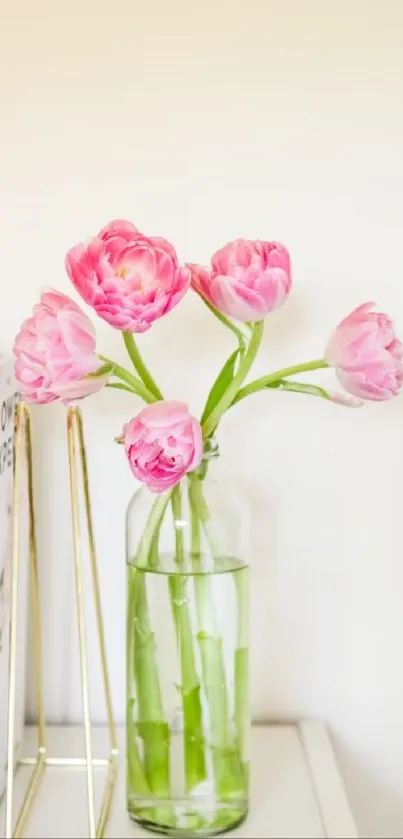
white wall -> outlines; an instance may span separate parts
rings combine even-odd
[[[394,315],[403,332],[403,97],[403,3],[399,0],[252,0],[237,5],[231,0],[107,0],[1,0],[0,52],[1,152],[1,343],[6,349],[44,284],[71,291],[62,265],[66,249],[116,216],[131,218],[145,232],[165,235],[176,243],[182,260],[205,260],[219,245],[236,236],[278,238],[290,247],[296,284],[289,304],[268,321],[265,345],[255,369],[260,374],[281,364],[319,356],[330,330],[343,315],[368,298]],[[228,416],[222,432],[222,451],[241,473],[255,511],[253,638],[253,698],[256,717],[318,716],[330,722],[360,829],[365,836],[403,836],[403,547],[402,540],[403,410],[401,401],[351,412],[305,397],[267,393],[255,397]],[[52,721],[75,719],[81,715],[71,580],[67,478],[62,409],[49,407],[35,413],[39,538],[44,592],[47,707]],[[134,482],[112,440],[124,420],[139,407],[127,396],[106,392],[84,405],[114,696],[119,719],[124,717],[124,597],[123,515]],[[190,294],[184,304],[140,340],[167,396],[185,398],[198,411],[213,374],[228,352],[230,341]],[[99,345],[102,353],[124,359],[118,335],[99,323]],[[94,715],[103,718],[98,669],[94,658]],[[34,714],[34,696],[31,690],[28,709]]]

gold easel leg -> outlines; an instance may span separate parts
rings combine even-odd
[[[14,482],[13,491],[13,538],[11,576],[12,580],[11,587],[11,607],[9,641],[8,690],[8,717],[7,740],[7,767],[6,790],[6,818],[5,833],[6,839],[12,837],[14,777],[15,712],[16,692],[16,663],[17,641],[18,601],[19,567],[19,507],[21,472],[21,435],[22,421],[24,410],[20,404],[17,409],[15,439]]]
[[[35,797],[40,779],[45,767],[86,767],[89,839],[102,839],[108,821],[117,772],[118,750],[107,664],[105,639],[95,547],[82,419],[78,409],[69,408],[67,412],[67,429],[71,506],[73,530],[76,591],[85,737],[85,758],[48,757],[46,746],[46,723],[44,706],[39,584],[36,543],[30,411],[23,402],[17,407],[14,466],[12,578],[11,596],[8,708],[6,800],[5,805],[5,839],[19,839]],[[34,648],[38,706],[38,742],[37,757],[21,757],[20,764],[34,767],[22,806],[13,830],[14,764],[18,607],[21,462],[24,455],[23,439],[26,450],[29,514],[30,589],[33,612]],[[82,474],[85,512],[88,535],[92,580],[110,744],[109,759],[93,759],[92,750],[88,660],[86,641],[83,581],[83,566],[80,533],[79,490],[78,486],[76,432],[78,437],[79,470]],[[93,768],[107,766],[107,777],[98,822],[96,825]]]
[[[8,715],[7,740],[7,768],[5,834],[6,839],[18,839],[21,835],[23,827],[33,801],[45,764],[46,753],[42,677],[41,633],[40,623],[39,592],[35,530],[35,518],[33,498],[33,477],[30,415],[27,407],[22,403],[17,407],[16,418],[14,457],[13,519],[12,574],[9,656]],[[20,508],[21,480],[21,459],[23,455],[23,428],[25,428],[25,438],[28,488],[29,526],[30,582],[32,586],[32,600],[34,615],[34,639],[38,700],[38,756],[35,760],[35,767],[14,830],[13,825],[15,723],[16,691],[17,640],[18,616],[19,559]]]
[[[24,826],[27,817],[34,800],[41,777],[46,764],[46,757],[44,753],[39,755],[35,762],[36,764],[30,780],[28,788],[24,798],[16,824],[12,835],[14,839],[20,839]]]
[[[26,406],[25,413],[25,439],[27,466],[29,525],[30,586],[32,599],[33,617],[34,649],[36,676],[38,727],[38,752],[41,756],[46,753],[45,730],[45,717],[43,691],[43,679],[40,604],[40,590],[37,557],[33,478],[31,419],[29,410]]]
[[[97,828],[97,836],[102,838],[109,815],[117,769],[118,746],[113,711],[110,685],[107,662],[104,628],[100,593],[99,578],[96,557],[95,542],[90,497],[87,461],[84,437],[82,417],[80,411],[76,408],[75,413],[77,425],[79,451],[82,473],[84,501],[88,536],[95,609],[99,642],[102,674],[107,716],[111,755],[109,762],[107,783],[101,806],[101,810]]]
[[[74,430],[75,408],[69,408],[67,414],[67,427],[71,502],[74,548],[76,592],[79,638],[80,658],[83,699],[83,708],[85,735],[85,746],[87,765],[87,788],[89,839],[96,839],[95,799],[94,794],[92,759],[91,724],[89,693],[88,663],[85,628],[82,556],[80,534],[79,509],[75,436]]]
[[[109,817],[116,782],[118,763],[117,758],[117,754],[110,756],[106,786],[102,800],[100,814],[97,826],[97,839],[102,839]]]

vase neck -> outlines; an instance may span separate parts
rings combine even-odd
[[[212,460],[216,460],[219,456],[219,450],[218,441],[213,437],[205,439],[203,446],[203,450],[202,463],[211,461]]]
[[[204,480],[213,463],[217,461],[219,456],[219,449],[217,440],[212,437],[203,441],[203,453],[201,461],[198,467],[193,471],[193,475],[200,480]]]

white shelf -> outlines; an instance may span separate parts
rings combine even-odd
[[[357,833],[338,769],[326,727],[318,722],[305,722],[298,725],[271,725],[254,727],[252,735],[252,790],[251,813],[246,823],[228,835],[232,837],[263,839],[357,839]],[[85,770],[78,768],[47,767],[37,797],[26,826],[25,839],[79,839],[87,835]],[[125,808],[125,778],[124,759],[122,755],[111,815],[105,836],[126,839],[137,839],[152,835],[142,830],[129,820]],[[74,727],[48,729],[48,756],[76,757],[84,755],[83,730]],[[93,757],[107,757],[107,739],[105,729],[98,728],[93,731]],[[22,800],[31,769],[24,766],[18,769],[15,785],[16,807]],[[102,794],[105,772],[104,768],[94,768],[94,782],[98,803]],[[35,730],[27,729],[25,755],[34,754]],[[1,823],[4,823],[4,803],[0,808]],[[123,747],[124,732],[120,729],[119,738]]]

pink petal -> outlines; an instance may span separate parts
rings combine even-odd
[[[109,376],[98,376],[100,377],[95,377],[72,381],[64,383],[58,383],[52,386],[53,393],[65,404],[69,404],[82,399],[99,391],[104,387],[108,380]]]
[[[201,427],[199,422],[192,417],[191,420],[191,426],[193,441],[193,454],[188,464],[187,470],[190,471],[194,470],[200,463],[202,459],[203,453],[203,445],[202,432]]]
[[[240,283],[230,280],[224,276],[215,276],[212,281],[211,288],[211,295],[213,303],[219,310],[232,317],[244,322],[260,320],[265,315],[264,303],[260,297],[251,289],[247,288]]]
[[[126,239],[126,241],[131,241],[135,235],[137,235],[139,231],[130,221],[119,219],[117,219],[110,222],[102,228],[98,235],[98,238],[105,240],[112,236],[117,236],[122,239]]]
[[[96,343],[96,335],[95,328],[89,318],[81,311],[74,311],[62,310],[59,314],[58,319],[63,335],[66,347],[70,354],[77,354],[87,355],[94,352]]]
[[[231,274],[234,269],[239,265],[237,255],[237,251],[240,244],[244,240],[237,240],[228,243],[212,255],[211,262],[212,274],[226,275]]]
[[[156,249],[166,254],[169,258],[174,268],[178,268],[178,260],[176,251],[172,244],[165,239],[161,237],[150,237],[149,241],[152,246]]]
[[[188,407],[185,403],[174,401],[165,401],[165,400],[150,404],[141,411],[137,418],[149,428],[160,428],[169,427],[176,423],[180,423],[186,420],[189,416],[189,411]]]
[[[74,306],[76,305],[73,300],[66,295],[63,294],[54,289],[50,289],[41,293],[39,307],[47,306],[53,314],[57,314],[61,310],[67,305]],[[34,307],[34,312],[38,305]],[[76,310],[80,311],[78,306]]]

